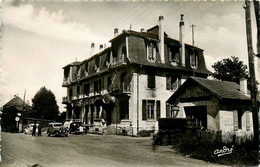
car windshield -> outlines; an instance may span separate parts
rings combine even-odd
[[[62,126],[62,124],[54,124],[55,128],[57,126]]]

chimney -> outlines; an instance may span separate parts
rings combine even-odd
[[[159,50],[161,61],[161,63],[165,63],[164,48],[164,32],[163,23],[164,19],[163,16],[159,16]]]
[[[103,51],[103,45],[101,43],[99,49],[100,52]]]
[[[118,28],[115,28],[114,31],[114,36],[115,38],[118,34]]]
[[[244,78],[240,80],[240,91],[245,94],[247,94],[247,79]]]
[[[93,56],[95,52],[95,45],[96,44],[92,43],[91,44],[90,56]]]
[[[179,34],[180,32],[179,36],[180,40],[179,38],[181,44],[181,48],[180,50],[181,54],[181,58],[182,66],[185,66],[185,51],[184,36],[184,23],[183,16],[185,15],[181,14],[181,18],[179,26],[179,32],[180,30]]]
[[[141,32],[144,32],[144,28],[141,28]]]

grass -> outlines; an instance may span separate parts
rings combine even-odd
[[[175,131],[171,132],[171,141],[172,145],[176,150],[182,154],[186,155],[209,162],[222,164],[227,165],[235,165],[239,166],[246,165],[251,166],[256,164],[257,156],[258,154],[252,151],[253,150],[253,145],[252,136],[244,137],[237,137],[234,135],[231,136],[230,140],[223,141],[221,138],[221,133],[211,132],[212,131],[190,130],[186,130],[184,131]],[[154,138],[158,143],[158,136]]]

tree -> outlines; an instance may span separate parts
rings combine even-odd
[[[248,73],[246,64],[245,66],[242,61],[239,61],[239,58],[234,56],[231,56],[231,58],[222,59],[222,60],[215,63],[211,66],[214,68],[215,72],[212,74],[214,78],[224,81],[229,81],[239,83],[240,79],[245,78],[247,79],[248,77]]]
[[[48,90],[44,87],[42,87],[36,94],[32,100],[32,108],[34,115],[35,118],[52,120],[56,120],[58,116],[59,112],[59,108],[56,101],[55,96],[52,92],[51,90]]]

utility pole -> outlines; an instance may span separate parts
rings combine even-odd
[[[253,121],[254,136],[253,145],[253,150],[256,155],[257,153],[257,158],[256,160],[258,163],[259,159],[259,153],[258,155],[259,147],[259,127],[258,112],[256,96],[257,91],[256,88],[255,74],[254,63],[253,51],[252,42],[252,36],[251,21],[250,4],[250,0],[245,0],[245,7],[244,5],[245,12],[246,30],[247,36],[247,40],[248,56],[249,62],[250,84],[251,90],[250,88],[251,94],[251,106]]]
[[[259,1],[254,0],[254,5],[255,15],[257,27],[257,52],[259,55],[260,51],[260,9],[259,11],[260,6]]]
[[[196,66],[196,62],[197,64],[196,60],[194,48],[195,43],[194,38],[194,28],[197,26],[193,24],[191,25],[192,31],[192,41],[193,51],[193,55],[192,55],[194,59],[194,62],[192,62],[193,70],[193,77],[195,77],[195,73],[194,69]]]
[[[25,99],[26,93],[26,89],[25,89],[23,101],[23,106],[21,116],[22,132],[23,130],[23,124],[24,120],[25,106]]]

